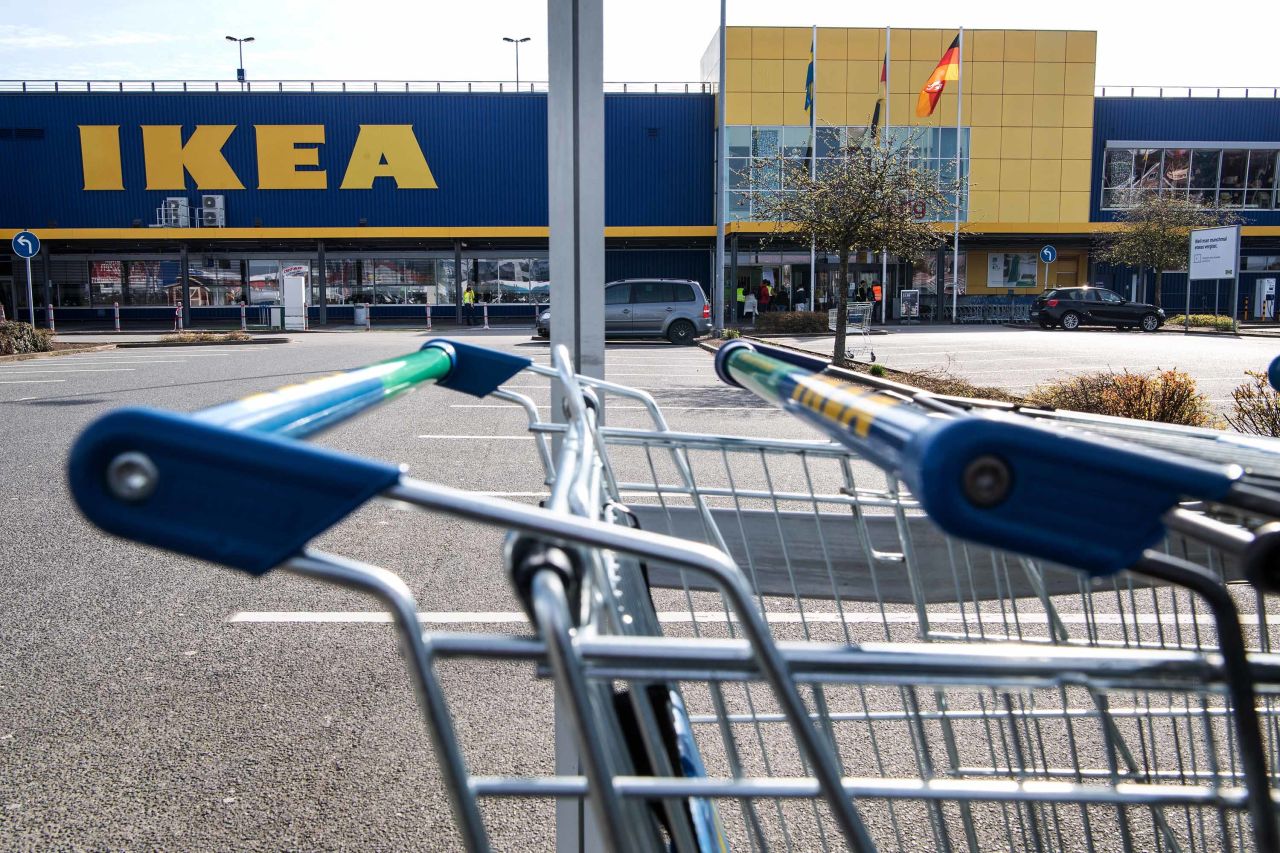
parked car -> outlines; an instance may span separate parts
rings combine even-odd
[[[605,285],[605,332],[607,337],[663,337],[675,344],[692,344],[698,336],[708,334],[711,328],[710,305],[699,283],[689,280],[667,279],[636,279],[611,282]],[[547,309],[537,319],[535,328],[537,336],[545,338],[550,336],[551,309]]]
[[[1165,322],[1165,311],[1151,304],[1128,301],[1109,289],[1097,287],[1076,287],[1051,290],[1036,298],[1031,308],[1030,319],[1046,329],[1058,326],[1067,330],[1074,330],[1082,326],[1113,325],[1123,330],[1139,328],[1146,332],[1156,332]]]

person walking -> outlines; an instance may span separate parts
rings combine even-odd
[[[756,316],[758,308],[758,302],[757,297],[753,294],[749,294],[745,297],[744,304],[744,311],[743,315],[744,321],[750,322],[754,326]]]
[[[746,292],[744,287],[739,285],[736,290],[736,300],[737,318],[741,321],[745,315],[745,308]]]
[[[759,312],[769,312],[772,299],[772,291],[768,281],[766,279],[762,284],[759,290],[758,301],[758,308]]]
[[[468,284],[463,293],[463,304],[465,325],[470,326],[474,324],[474,309],[475,295],[471,286]]]

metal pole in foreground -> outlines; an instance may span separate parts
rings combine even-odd
[[[32,283],[31,260],[29,256],[25,260],[26,267],[27,289],[27,298],[29,314],[29,324],[34,328],[35,324],[34,307]]]
[[[724,276],[725,256],[725,239],[727,208],[725,190],[727,165],[726,92],[726,10],[727,0],[720,0],[720,27],[718,35],[719,46],[716,154],[715,160],[716,170],[715,184],[716,206],[715,267],[712,276],[712,335],[717,338],[722,336],[724,325],[725,280]]]
[[[47,320],[49,331],[56,332],[55,320],[53,308],[52,304],[47,304]]]
[[[241,331],[247,331],[246,303],[242,300],[239,305],[240,321],[240,325]]]
[[[953,255],[953,279],[952,322],[958,323],[959,256],[960,208],[962,193],[959,183],[961,168],[962,136],[962,113],[963,51],[964,43],[962,27],[958,30],[957,80],[956,95],[957,99],[956,122],[956,177],[957,183],[954,204]]]
[[[1240,252],[1240,225],[1235,225],[1235,248],[1236,246],[1233,267],[1231,310],[1232,316],[1232,326],[1233,334],[1238,334],[1238,324],[1239,274]]]

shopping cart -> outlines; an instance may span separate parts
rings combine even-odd
[[[672,431],[648,394],[573,374],[559,351],[551,367],[457,343],[430,342],[420,354],[188,416],[131,410],[106,416],[80,437],[70,460],[71,489],[86,516],[107,531],[258,574],[274,567],[371,592],[390,608],[403,639],[463,840],[469,850],[488,849],[480,797],[531,796],[584,800],[600,845],[611,850],[828,849],[1276,850],[1270,773],[1279,739],[1274,711],[1280,658],[1247,650],[1232,596],[1217,571],[1152,550],[1169,528],[1251,577],[1261,599],[1273,575],[1270,529],[1228,524],[1201,506],[1274,516],[1274,500],[1234,468],[1117,447],[1002,412],[969,412],[941,401],[862,393],[755,348],[725,347],[718,362],[724,377],[792,410],[840,442],[699,435]],[[292,441],[426,381],[519,404],[529,415],[552,490],[541,509],[413,481],[397,470]],[[376,495],[509,529],[505,561],[537,636],[422,634],[409,590],[388,572],[310,550],[309,539]],[[434,664],[445,657],[534,661],[546,669],[571,722],[583,768],[531,780],[469,775]],[[1103,625],[1109,591],[1080,575],[1132,567],[1130,595],[1172,596],[1179,616],[1158,621],[1177,634],[1148,643],[1146,627],[1115,648],[1100,634],[1063,638],[1062,592],[1043,587],[1050,556],[1071,572],[1091,631]],[[982,635],[990,610],[954,643],[932,631],[937,580],[923,578],[924,556],[945,554],[963,579],[978,548],[1003,564],[991,593],[965,590],[1000,613],[1002,628]],[[1062,527],[1027,474],[1056,471],[1130,493],[1129,505],[1083,511],[1096,544]],[[225,531],[205,512],[203,494],[248,501],[274,515],[256,531]],[[500,386],[522,370],[545,379],[565,422],[543,422],[531,397]],[[650,421],[643,430],[602,426],[598,414],[619,397],[640,403]],[[1010,629],[1028,598],[1048,631],[1037,643]],[[1046,571],[1014,588],[1014,561]],[[931,550],[912,548],[927,528]],[[1117,482],[1103,463],[1123,468]]]
[[[850,302],[847,306],[846,336],[853,341],[846,353],[851,357],[855,358],[866,352],[868,361],[875,362],[876,358],[870,342],[870,327],[874,314],[874,305],[870,302]],[[835,332],[838,309],[829,309],[828,314],[828,329]]]

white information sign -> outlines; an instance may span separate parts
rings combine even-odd
[[[1217,279],[1228,279],[1236,277],[1239,254],[1239,225],[1214,228],[1192,230],[1190,237],[1190,250],[1189,279],[1194,280]]]

